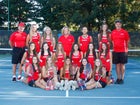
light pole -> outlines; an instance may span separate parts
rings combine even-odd
[[[9,0],[8,1],[8,32],[9,30],[9,22],[10,24],[9,19],[9,12],[10,14],[9,9]]]

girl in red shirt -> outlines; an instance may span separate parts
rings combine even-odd
[[[42,82],[41,75],[41,71],[39,65],[39,60],[37,56],[33,56],[32,62],[34,63],[28,65],[27,68],[27,70],[25,72],[25,78],[22,79],[22,81],[30,86],[34,87],[38,87],[44,89],[46,89],[46,83],[42,83],[41,80]]]
[[[88,46],[90,42],[94,42],[93,41],[92,37],[87,34],[88,30],[87,27],[83,27],[82,30],[83,35],[79,36],[78,39],[78,43],[80,47],[80,49],[83,53],[84,57],[87,50],[88,50]]]
[[[47,82],[46,89],[49,90],[54,90],[54,88],[57,82],[58,82],[57,77],[57,72],[56,67],[55,67],[51,56],[50,55],[47,59],[46,66],[45,64],[42,68],[42,77],[45,82],[46,84]]]
[[[89,79],[91,80],[89,81],[85,84],[86,89],[100,88],[104,88],[107,84],[106,75],[106,68],[102,66],[101,60],[100,59],[96,59],[95,62],[95,66],[94,68],[95,72],[95,76],[94,74],[93,78]]]
[[[81,90],[84,90],[85,89],[84,84],[92,78],[92,73],[93,71],[90,64],[88,62],[86,58],[84,58],[83,57],[81,66],[77,74],[77,78],[78,84]]]
[[[58,42],[60,43],[57,44],[56,51],[54,54],[54,58],[53,58],[55,62],[55,64],[57,68],[58,72],[57,71],[58,77],[59,81],[60,80],[59,76],[60,78],[60,71],[64,65],[64,61],[65,57],[66,56],[64,51],[63,48],[62,43]]]
[[[104,23],[101,27],[100,31],[98,35],[99,51],[101,50],[101,45],[102,43],[106,43],[109,49],[110,49],[110,39],[111,33],[108,29],[108,25]]]
[[[89,63],[91,64],[92,70],[94,70],[94,62],[96,58],[97,54],[96,53],[95,48],[93,44],[94,43],[90,43],[88,47],[88,49],[86,53],[86,57]]]
[[[30,41],[28,49],[24,54],[22,58],[21,63],[20,69],[22,72],[22,68],[25,72],[26,71],[29,64],[33,64],[32,63],[33,56],[37,56],[37,54],[35,50],[35,45],[32,41],[31,43]]]
[[[56,44],[55,38],[53,36],[52,31],[50,27],[46,26],[43,31],[43,36],[41,40],[43,42],[47,42],[48,45],[51,52],[53,52]]]
[[[99,53],[100,60],[102,61],[102,65],[106,68],[106,74],[107,82],[108,84],[110,80],[109,77],[111,76],[112,66],[112,54],[108,48],[107,44],[106,43],[102,43],[101,45],[101,49]]]
[[[71,56],[70,56],[72,61],[72,65],[75,65],[79,67],[81,66],[81,61],[83,57],[83,53],[79,50],[79,48],[78,44],[75,43],[73,46],[71,54]]]
[[[40,51],[41,40],[40,39],[40,35],[37,31],[37,24],[32,24],[30,28],[30,30],[26,40],[26,46],[28,46],[29,42],[34,42],[36,47],[36,52],[39,53]]]
[[[49,47],[47,43],[48,42],[45,42],[42,44],[41,51],[39,54],[40,61],[40,65],[42,68],[45,64],[46,66],[46,63],[47,57],[52,55],[52,54],[49,49]]]

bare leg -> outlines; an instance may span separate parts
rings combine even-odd
[[[120,71],[121,67],[121,64],[116,64],[116,67],[117,79],[121,79],[121,71],[120,73],[121,69]]]
[[[121,66],[121,79],[124,80],[125,70],[125,64],[120,64]]]
[[[20,76],[22,73],[22,65],[20,64],[18,73],[19,73]]]
[[[95,81],[92,77],[92,79],[89,79],[91,80],[87,82],[86,85],[86,86],[90,86],[90,85],[95,83]]]
[[[36,86],[41,88],[43,89],[47,88],[41,84],[40,81],[41,80],[36,80],[35,83]]]
[[[98,81],[98,85],[97,86],[97,82],[96,82],[92,84],[87,86],[86,87],[87,90],[92,89],[98,87],[96,88],[101,88],[102,87],[100,83]]]
[[[17,64],[13,64],[12,69],[13,69],[12,73],[13,71],[13,76],[16,76],[16,70]]]

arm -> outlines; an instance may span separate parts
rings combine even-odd
[[[11,48],[13,48],[13,44],[12,41],[9,40],[9,44]]]
[[[90,42],[93,42],[93,39],[91,35],[90,38]]]
[[[28,33],[26,40],[26,46],[28,47],[30,39],[29,35]]]
[[[78,44],[80,47],[80,35],[78,38]]]
[[[54,47],[53,51],[55,49],[56,43],[54,36],[53,39],[53,49]]]
[[[63,74],[63,66],[60,71],[60,78],[61,80],[64,79]]]
[[[46,70],[45,66],[43,66],[41,72],[42,78],[46,78]]]
[[[27,55],[26,51],[23,56],[21,61],[21,65],[23,65],[27,56]]]
[[[112,70],[112,52],[110,50],[110,73]]]

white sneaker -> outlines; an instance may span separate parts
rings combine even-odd
[[[56,90],[60,88],[60,84],[61,83],[57,82],[54,88],[56,89]]]
[[[64,80],[61,80],[59,88],[60,90],[64,90],[64,84],[65,84]]]
[[[72,90],[76,90],[77,87],[78,89],[78,86],[77,81],[72,81],[72,85],[70,86],[72,86]]]
[[[64,90],[70,90],[72,88],[70,86],[70,82],[67,80],[65,80],[65,83]]]

